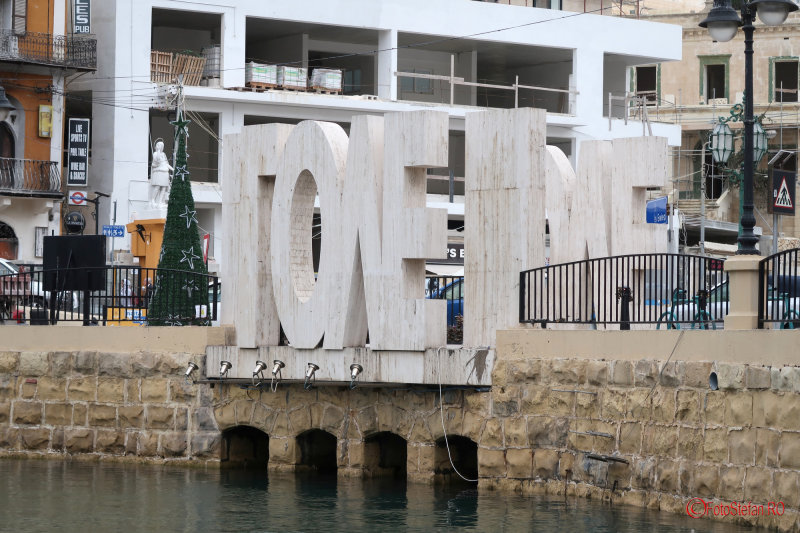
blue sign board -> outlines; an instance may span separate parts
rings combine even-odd
[[[103,235],[110,237],[125,237],[125,227],[122,225],[103,225]]]
[[[654,224],[668,224],[667,207],[667,197],[665,196],[647,202],[646,213],[646,222]]]

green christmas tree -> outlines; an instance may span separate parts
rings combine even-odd
[[[198,225],[187,165],[186,145],[189,121],[184,119],[183,109],[179,106],[175,122],[171,122],[175,127],[175,141],[177,148],[175,159],[164,234],[153,294],[148,310],[148,325],[207,325],[210,318],[198,316],[197,306],[208,306],[207,276],[198,229]]]

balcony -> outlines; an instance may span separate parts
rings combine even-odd
[[[54,161],[43,161],[7,158],[0,158],[0,195],[52,197],[61,197],[60,169],[58,163]]]
[[[84,70],[97,70],[97,44],[96,39],[81,36],[71,35],[66,36],[43,33],[28,32],[24,34],[16,34],[10,30],[0,30],[0,61],[20,62]]]

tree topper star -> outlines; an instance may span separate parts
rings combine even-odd
[[[199,260],[200,256],[196,255],[193,251],[193,246],[188,250],[182,250],[183,258],[179,261],[180,263],[187,262],[189,263],[190,270],[194,270],[193,264],[194,260]]]
[[[198,223],[196,216],[196,210],[190,210],[188,206],[184,206],[185,212],[178,217],[185,218],[187,230],[190,228],[192,222]]]

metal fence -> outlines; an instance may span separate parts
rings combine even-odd
[[[758,312],[759,328],[763,328],[769,324],[782,329],[792,329],[800,327],[800,250],[792,249],[766,257],[759,262],[759,279]]]
[[[43,194],[60,195],[61,184],[59,167],[57,162],[7,158],[0,157],[0,191],[4,192],[22,194]]]
[[[723,260],[706,257],[674,254],[643,254],[601,258],[548,266],[520,272],[519,322],[546,325],[559,323],[619,325],[621,329],[627,329],[633,324],[653,324],[660,328],[677,329],[683,327],[710,329],[719,327],[728,310],[727,274],[723,273]]]
[[[47,33],[27,32],[22,34],[18,34],[11,30],[0,30],[0,60],[9,61],[20,61],[45,65],[86,69],[96,69],[97,63],[97,42],[95,38],[73,35],[54,35]]]
[[[0,322],[42,325],[63,322],[81,322],[85,325],[94,324],[103,325],[146,324],[148,311],[156,288],[154,284],[157,278],[161,280],[163,290],[168,294],[175,294],[183,291],[185,287],[199,287],[208,296],[198,300],[208,302],[196,308],[196,316],[208,325],[217,322],[221,292],[218,278],[210,275],[176,270],[139,268],[134,266],[108,266],[100,268],[78,268],[51,270],[43,270],[41,265],[21,265],[19,273],[0,276]],[[77,279],[79,283],[90,282],[103,287],[99,290],[85,291],[67,290]],[[178,303],[167,300],[167,308]]]
[[[447,342],[450,344],[461,344],[463,340],[464,287],[464,277],[432,276],[426,277],[425,296],[429,299],[434,299],[445,300],[447,307],[446,311],[447,315]]]

